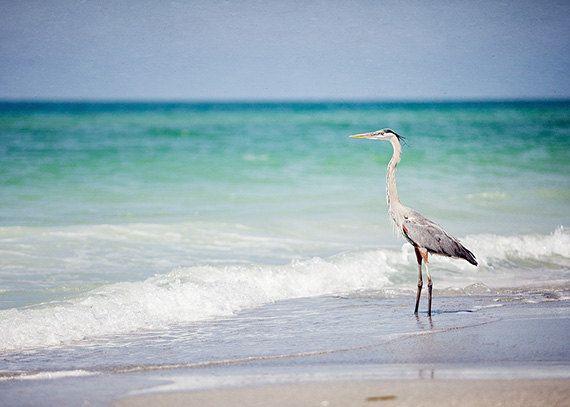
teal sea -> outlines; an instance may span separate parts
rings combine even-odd
[[[476,268],[460,260],[434,259],[431,269],[439,294],[460,297],[497,290],[568,289],[570,282],[570,235],[565,228],[570,224],[570,101],[528,102],[396,103],[0,103],[0,356],[0,372],[36,371],[51,354],[51,370],[78,368],[72,347],[87,346],[93,364],[101,347],[125,343],[187,343],[196,352],[196,340],[188,332],[216,330],[218,337],[240,328],[238,316],[268,304],[303,304],[303,299],[334,295],[351,296],[370,293],[383,298],[409,298],[411,305],[417,270],[412,249],[394,234],[386,212],[385,169],[392,152],[389,143],[348,139],[348,135],[390,127],[407,138],[397,176],[401,201],[442,225],[474,252],[481,264]],[[126,363],[119,350],[103,363],[114,367]],[[148,356],[143,350],[127,363],[143,365]],[[232,328],[212,328],[211,324],[222,319]],[[52,356],[53,349],[67,349],[59,360]],[[184,362],[194,361],[192,352]],[[36,355],[23,358],[23,351]]]
[[[82,224],[173,223],[200,221],[238,223],[287,230],[294,224],[334,230],[341,224],[374,224],[383,229],[384,167],[391,154],[389,146],[347,140],[348,134],[390,126],[408,138],[398,180],[404,200],[464,232],[546,232],[568,218],[570,151],[570,103],[357,104],[0,104],[2,226],[57,226]]]

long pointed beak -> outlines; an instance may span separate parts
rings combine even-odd
[[[357,134],[349,136],[350,138],[361,139],[368,139],[372,137],[373,135],[373,133],[360,133],[362,134]]]

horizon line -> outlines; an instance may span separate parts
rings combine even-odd
[[[227,99],[196,99],[190,98],[186,99],[176,98],[169,99],[163,98],[74,98],[0,98],[0,103],[9,104],[38,104],[59,103],[64,104],[68,103],[87,104],[160,104],[176,103],[183,104],[327,104],[382,104],[415,103],[419,104],[426,103],[494,103],[539,102],[570,102],[570,96],[566,97],[501,97],[493,98],[489,97],[475,98],[392,98],[383,99],[363,98],[320,98],[290,99],[286,98],[280,99],[249,99],[245,98]]]

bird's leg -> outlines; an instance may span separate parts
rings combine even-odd
[[[426,271],[426,273],[428,281],[428,316],[432,317],[431,316],[432,300],[432,280],[431,275],[429,272],[427,260],[425,265]]]
[[[418,263],[418,274],[417,293],[416,298],[415,309],[414,314],[417,315],[418,314],[419,302],[420,300],[423,283],[422,278],[422,256],[418,248],[414,246],[417,261]]]

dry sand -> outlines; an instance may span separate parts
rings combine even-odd
[[[504,406],[570,406],[570,380],[559,379],[537,380],[399,380],[309,383],[301,384],[273,385],[258,387],[222,389],[192,392],[164,393],[131,397],[119,401],[115,404],[122,407],[137,406],[198,406],[202,407],[215,406],[272,406],[276,407],[305,406],[329,407],[338,406]]]

